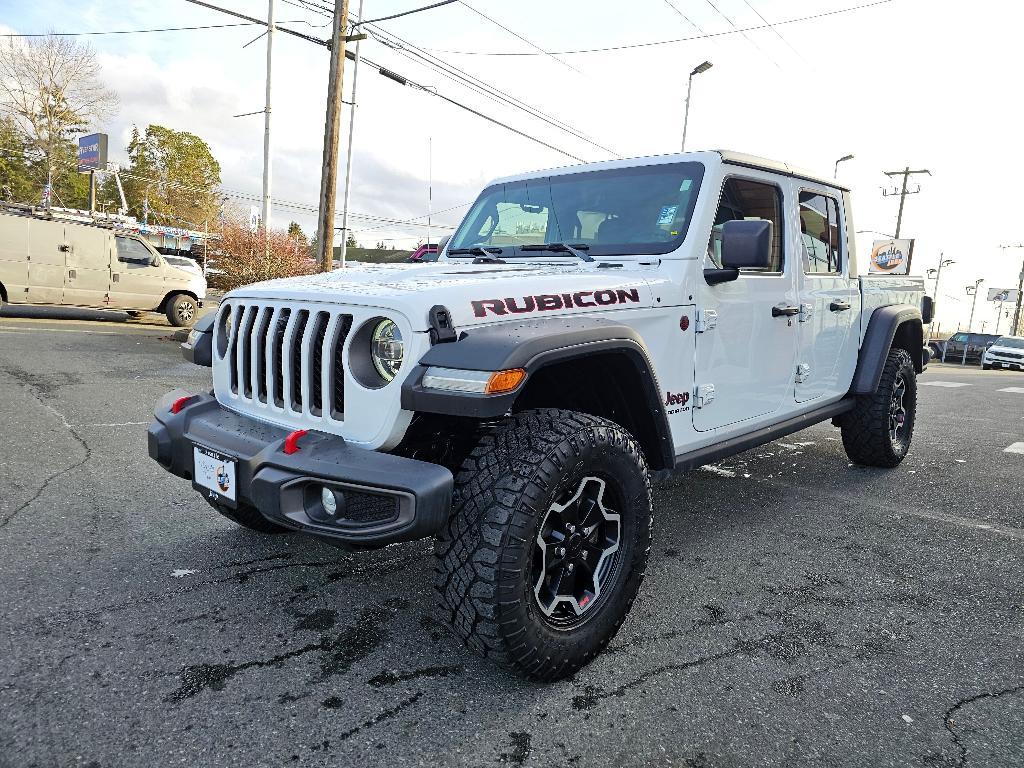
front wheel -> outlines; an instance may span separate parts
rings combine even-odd
[[[177,294],[168,301],[166,307],[166,316],[171,325],[178,327],[189,327],[195,322],[198,312],[198,305],[196,300],[190,296],[185,294]]]
[[[629,433],[608,420],[570,411],[548,409],[523,412],[507,418],[491,433],[483,436],[457,475],[452,515],[436,544],[436,585],[442,617],[470,649],[538,680],[554,680],[571,675],[595,657],[614,637],[636,597],[644,575],[651,542],[652,503],[648,469],[640,447]]]
[[[889,351],[876,393],[858,396],[854,408],[842,416],[839,422],[845,451],[852,462],[860,465],[892,468],[900,464],[907,454],[911,444],[916,418],[917,388],[916,373],[909,353],[905,349],[894,348]]]
[[[983,362],[982,367],[982,369],[985,370],[989,370],[993,367],[989,364],[984,364]]]

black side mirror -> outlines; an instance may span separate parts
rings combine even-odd
[[[773,226],[771,221],[763,220],[735,220],[724,223],[722,230],[721,258],[723,267],[735,269],[754,268],[768,268],[771,264],[771,251],[773,236]]]

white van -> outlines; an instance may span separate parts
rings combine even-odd
[[[207,281],[195,271],[172,265],[147,242],[134,233],[122,232],[97,224],[49,217],[33,211],[0,210],[0,303],[62,305],[164,313],[171,324],[179,327],[192,325],[206,296]]]

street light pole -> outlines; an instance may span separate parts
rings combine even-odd
[[[854,154],[848,154],[836,160],[834,170],[834,179],[838,178],[837,177],[838,171],[838,166],[840,163],[854,159]]]
[[[685,152],[686,141],[691,94],[693,77],[707,71],[714,65],[709,61],[705,61],[696,67],[691,72],[688,79],[687,92],[685,102],[684,121],[681,151]]]
[[[969,345],[972,332],[973,321],[979,286],[985,280],[982,278],[976,280],[973,286],[967,286],[967,292],[973,295],[972,308],[967,333],[967,339],[964,345],[964,350],[961,365],[965,365]]]
[[[355,43],[352,92],[352,102],[350,106],[350,112],[345,181],[343,197],[342,222],[341,232],[342,236],[342,241],[340,253],[340,266],[345,269],[347,257],[347,248],[349,236],[348,223],[353,161],[353,145],[357,105],[357,87],[360,57],[360,40],[356,39]],[[363,0],[360,0],[358,14],[360,23],[363,19]]]
[[[934,296],[937,304],[938,296],[938,287],[943,266],[951,265],[956,263],[953,259],[943,259],[943,253],[940,252],[940,261],[937,269],[929,269],[928,274],[935,272]],[[931,336],[933,327],[936,319],[933,312],[932,321],[929,326],[929,339]]]

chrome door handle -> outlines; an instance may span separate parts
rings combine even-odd
[[[112,276],[112,282],[119,282],[120,273],[113,273]]]
[[[69,274],[68,272],[69,279],[74,279],[76,276],[76,270],[74,269],[69,269]]]
[[[798,315],[800,311],[799,307],[782,305],[784,306],[773,306],[772,311],[772,317],[778,317],[783,316],[790,317]]]
[[[851,305],[846,302],[837,300],[830,303],[830,311],[835,312],[845,311],[851,309]]]

